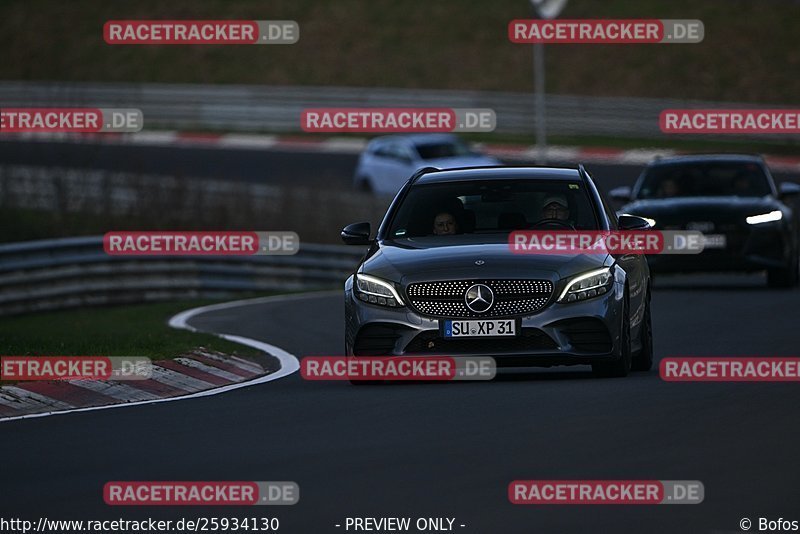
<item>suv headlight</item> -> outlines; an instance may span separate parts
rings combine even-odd
[[[751,225],[761,224],[769,222],[773,222],[780,221],[783,216],[782,212],[780,210],[776,210],[768,213],[751,216],[746,218],[746,222]]]
[[[403,301],[392,283],[375,277],[363,274],[355,274],[353,287],[356,297],[365,302],[378,305],[390,307],[395,307],[404,306]]]
[[[557,301],[566,303],[586,300],[607,293],[613,284],[614,278],[610,267],[606,267],[601,269],[590,271],[570,278]]]

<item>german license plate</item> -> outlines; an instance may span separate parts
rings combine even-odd
[[[724,249],[726,246],[726,234],[704,234],[704,249]]]
[[[505,319],[503,320],[446,320],[442,322],[443,336],[447,338],[466,337],[485,337],[508,336],[516,336],[518,331],[515,319]]]

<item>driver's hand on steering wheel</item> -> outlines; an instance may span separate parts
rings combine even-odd
[[[544,218],[532,224],[531,227],[533,229],[540,229],[548,227],[561,228],[563,229],[576,230],[576,228],[572,222],[568,220],[557,218]]]

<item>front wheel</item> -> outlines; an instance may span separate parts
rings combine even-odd
[[[772,288],[787,288],[797,286],[800,278],[800,269],[798,257],[795,255],[794,260],[788,268],[782,269],[769,269],[767,272],[767,278],[768,286]]]
[[[618,357],[614,360],[609,362],[601,362],[592,364],[592,370],[595,376],[604,378],[623,377],[627,376],[631,370],[632,362],[632,357],[630,333],[629,301],[627,288],[626,287],[623,300],[622,321],[620,339],[620,345]]]

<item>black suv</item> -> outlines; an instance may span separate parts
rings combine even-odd
[[[713,271],[766,271],[769,287],[793,287],[800,281],[800,265],[797,221],[790,204],[800,192],[800,185],[786,181],[777,188],[764,160],[760,156],[719,154],[669,157],[654,161],[645,168],[632,190],[626,187],[611,190],[610,198],[626,203],[620,211],[647,218],[656,230],[691,230],[703,232],[705,239],[704,251],[698,255],[661,255],[648,257],[653,273]]]

